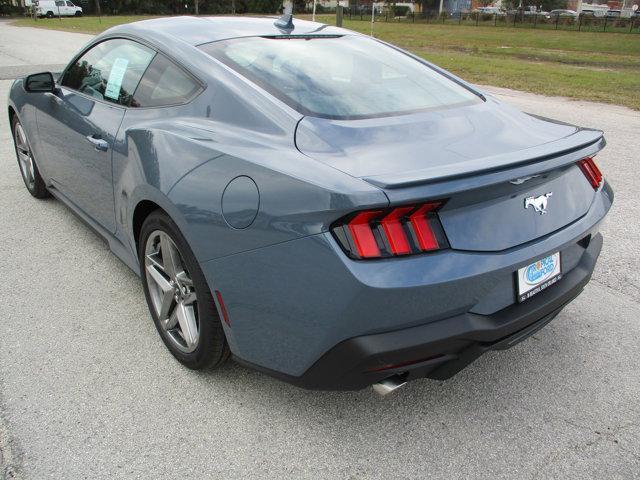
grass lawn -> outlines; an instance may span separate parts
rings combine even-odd
[[[154,16],[145,16],[140,15],[136,16],[104,16],[100,17],[92,16],[55,18],[49,19],[45,18],[34,20],[30,18],[22,18],[13,22],[14,25],[35,27],[49,29],[71,31],[80,33],[97,34],[113,26],[125,23],[154,18]]]
[[[507,27],[397,23],[375,23],[374,36],[411,51],[449,70],[471,82],[509,88],[547,95],[555,95],[625,105],[640,111],[640,34],[562,31]],[[97,33],[113,25],[151,17],[120,16],[116,17],[102,17],[101,23],[96,17],[33,20],[21,18],[16,24],[90,33]],[[346,19],[343,27],[369,34],[370,22]],[[321,22],[335,23],[335,15],[318,16]]]

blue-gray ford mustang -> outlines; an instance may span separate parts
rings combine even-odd
[[[107,240],[113,252],[141,276],[151,315],[167,348],[185,366],[196,369],[221,365],[228,357],[302,387],[320,389],[358,389],[372,384],[383,393],[415,378],[447,379],[487,350],[507,348],[543,327],[580,293],[589,280],[603,243],[598,227],[611,206],[614,194],[592,158],[606,144],[601,132],[521,113],[442,69],[389,44],[347,30],[295,19],[182,17],[150,20],[112,28],[90,42],[60,74],[40,73],[16,81],[11,89],[8,110],[19,164],[26,187],[35,198],[55,196]]]

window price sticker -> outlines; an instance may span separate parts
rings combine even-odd
[[[117,58],[114,63],[111,70],[104,96],[115,100],[119,99],[122,82],[128,65],[128,60],[123,58]]]

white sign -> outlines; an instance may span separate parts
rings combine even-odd
[[[128,65],[128,59],[121,58],[117,58],[114,63],[111,70],[108,81],[104,96],[115,100],[119,99],[122,82]]]

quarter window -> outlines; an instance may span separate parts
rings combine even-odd
[[[131,106],[140,107],[153,107],[173,105],[184,103],[190,100],[201,88],[199,85],[189,74],[159,53],[153,60],[142,78],[132,100]]]
[[[99,99],[125,106],[129,106],[132,101],[133,95],[144,73],[156,54],[156,52],[140,44],[125,39],[115,39],[102,42],[92,48],[72,64],[65,74],[62,81],[62,85]]]

